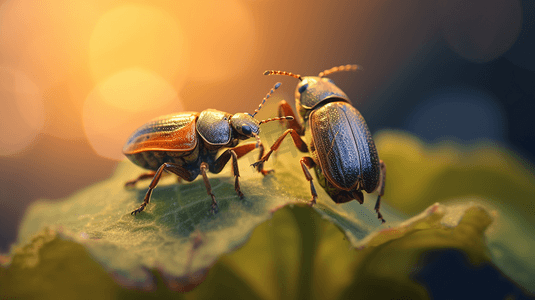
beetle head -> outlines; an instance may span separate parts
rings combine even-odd
[[[235,113],[230,120],[231,127],[239,134],[237,135],[243,139],[246,139],[254,136],[259,134],[260,130],[259,128],[260,122],[254,118],[254,117],[247,113]]]
[[[272,118],[265,120],[259,121],[256,119],[254,117],[262,107],[266,101],[273,94],[275,90],[279,88],[282,83],[278,82],[274,86],[263,99],[258,107],[253,114],[245,113],[237,113],[232,116],[230,120],[231,127],[238,133],[238,139],[245,139],[253,137],[257,138],[257,147],[260,143],[260,139],[259,136],[260,130],[259,126],[264,123],[277,120],[293,120],[293,117],[282,117]]]
[[[273,87],[263,99],[258,107],[253,114],[245,113],[237,113],[232,116],[230,120],[231,125],[238,134],[239,138],[246,139],[255,136],[258,140],[258,135],[260,131],[259,126],[262,122],[260,122],[254,118],[254,117],[262,107],[266,101],[273,94],[275,90],[279,88],[282,83],[278,82]]]
[[[292,116],[277,117],[259,121],[251,115],[247,113],[235,113],[230,119],[230,123],[232,127],[238,134],[241,139],[245,139],[255,137],[258,139],[258,136],[260,132],[260,125],[268,122],[280,120],[293,120]]]

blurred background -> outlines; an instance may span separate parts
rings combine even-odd
[[[289,1],[236,0],[218,1],[138,1],[67,0],[47,1],[9,0],[0,3],[0,252],[6,252],[16,239],[17,227],[27,206],[36,199],[59,199],[95,182],[108,178],[122,158],[121,149],[130,133],[151,118],[179,111],[201,111],[209,107],[229,112],[252,112],[276,80],[284,83],[276,94],[292,102],[296,79],[288,77],[261,76],[266,69],[284,70],[303,75],[315,75],[326,69],[343,64],[361,64],[363,72],[334,74],[330,76],[347,94],[366,119],[372,132],[388,129],[406,129],[429,143],[448,140],[471,144],[480,141],[493,141],[512,150],[530,170],[535,160],[534,130],[535,122],[535,2],[510,0],[448,1],[392,1],[374,0],[352,1],[308,1],[302,4]]]

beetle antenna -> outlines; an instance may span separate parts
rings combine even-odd
[[[362,66],[354,64],[354,65],[349,64],[347,65],[337,66],[319,73],[319,75],[317,76],[322,77],[336,72],[343,71],[352,71],[361,70],[363,69]]]
[[[275,90],[279,88],[281,84],[281,82],[277,82],[267,95],[264,97],[262,101],[258,107],[254,112],[253,114],[248,114],[252,117],[254,117],[259,111],[262,107],[266,101],[266,100],[270,98],[271,94],[273,94]]]
[[[253,132],[252,131],[252,135],[256,138],[257,141],[255,145],[255,148],[258,148],[261,142],[259,135],[258,135]]]
[[[262,74],[265,75],[284,75],[293,77],[299,79],[301,82],[302,80],[302,79],[301,75],[297,74],[292,74],[294,73],[283,71],[267,70]]]
[[[295,118],[292,116],[284,116],[282,117],[276,117],[260,121],[259,124],[259,125],[265,123],[273,121],[282,120],[292,120]]]

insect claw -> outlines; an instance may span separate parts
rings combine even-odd
[[[267,175],[271,173],[273,173],[276,171],[272,169],[269,170],[263,170],[261,171],[262,175],[266,176]]]
[[[214,215],[219,211],[217,203],[213,203],[211,206],[211,208],[210,212],[213,216]]]
[[[260,165],[266,162],[266,160],[262,159],[250,165],[253,166],[255,168],[256,168]],[[273,171],[271,170],[269,171],[267,172],[269,172]]]
[[[386,222],[382,215],[379,211],[379,209],[376,209],[376,212],[378,216],[378,219],[381,219],[381,222],[384,223]]]
[[[134,216],[138,214],[136,213],[141,213],[144,209],[146,205],[146,203],[142,203],[139,208],[131,212],[131,215],[135,215]]]
[[[235,187],[235,191],[236,191],[239,198],[242,199],[244,198],[244,194],[241,191],[239,185],[238,185]],[[237,184],[239,183],[235,183]]]

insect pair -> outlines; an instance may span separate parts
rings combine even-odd
[[[296,107],[298,111],[297,120],[290,105],[283,99],[279,104],[279,117],[259,121],[254,118],[265,102],[280,85],[276,84],[266,96],[253,114],[243,113],[231,114],[216,110],[208,109],[201,112],[186,112],[160,117],[145,124],[133,133],[123,148],[123,152],[133,163],[152,171],[126,183],[133,186],[139,180],[153,177],[152,181],[140,207],[132,212],[134,215],[144,210],[164,170],[175,174],[186,181],[192,181],[200,174],[203,178],[207,192],[212,199],[211,210],[214,214],[217,210],[217,204],[206,172],[219,173],[231,158],[235,180],[235,189],[239,197],[243,197],[239,182],[238,159],[256,148],[260,149],[259,160],[252,165],[263,175],[270,173],[262,168],[272,153],[278,149],[286,136],[290,134],[296,147],[302,152],[310,152],[311,156],[304,156],[299,160],[305,177],[309,182],[312,196],[311,205],[315,204],[318,196],[309,169],[313,168],[319,183],[336,203],[344,203],[354,199],[362,204],[364,200],[362,191],[369,193],[379,191],[375,207],[378,218],[385,222],[380,212],[380,200],[384,193],[386,167],[384,163],[379,159],[373,139],[364,118],[352,105],[346,94],[325,76],[338,71],[354,71],[362,68],[357,65],[346,65],[329,69],[316,76],[304,76],[282,71],[266,71],[263,75],[285,75],[300,79],[295,92]],[[259,137],[260,125],[274,120],[286,121],[288,129],[275,141],[268,152],[264,154],[264,147]],[[238,145],[240,141],[255,137],[256,142]],[[218,156],[218,151],[223,148],[229,148]],[[301,138],[306,134],[308,144]]]

